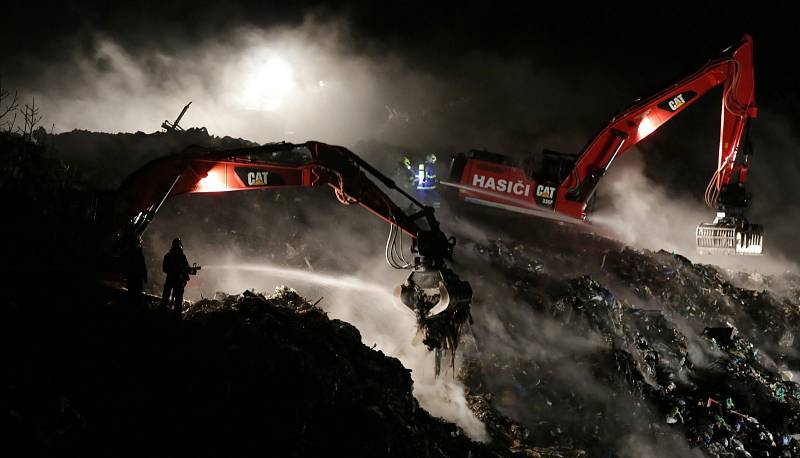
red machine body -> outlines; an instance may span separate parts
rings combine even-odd
[[[722,56],[708,62],[695,72],[646,99],[637,101],[616,116],[590,140],[579,154],[571,155],[545,151],[539,168],[516,163],[505,156],[478,151],[455,157],[451,167],[451,181],[443,184],[459,188],[459,199],[521,212],[580,221],[586,221],[597,185],[614,160],[687,108],[714,87],[723,85],[718,167],[709,185],[705,200],[709,206],[741,221],[741,210],[746,204],[743,189],[749,165],[749,153],[743,146],[749,120],[757,115],[754,92],[753,43],[750,35],[745,35],[740,42],[724,51]]]

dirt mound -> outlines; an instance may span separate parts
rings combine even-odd
[[[291,290],[283,288],[268,296],[248,292],[219,301],[204,300],[189,307],[182,322],[152,310],[131,311],[124,302],[105,293],[74,290],[51,296],[29,295],[3,304],[3,322],[12,325],[8,337],[16,346],[10,357],[10,423],[14,445],[28,455],[69,455],[226,456],[257,453],[279,456],[494,456],[487,447],[472,442],[455,426],[430,416],[414,399],[409,371],[397,360],[363,345],[358,330],[343,321],[333,320]]]

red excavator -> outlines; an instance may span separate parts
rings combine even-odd
[[[365,161],[345,148],[316,142],[302,144],[276,143],[256,147],[224,150],[191,147],[183,152],[153,160],[126,178],[116,195],[111,209],[104,219],[102,232],[111,235],[105,244],[105,253],[115,252],[117,247],[132,236],[141,235],[167,198],[186,193],[207,193],[304,187],[330,186],[341,204],[359,204],[390,224],[386,250],[386,259],[393,268],[411,270],[409,277],[396,291],[403,303],[416,312],[425,344],[439,355],[455,350],[461,327],[470,317],[471,287],[447,267],[445,260],[452,260],[455,240],[443,233],[431,207],[425,206]],[[386,187],[398,192],[411,203],[412,212],[404,212],[368,175],[376,179]],[[411,237],[411,261],[407,261],[402,248],[403,232]]]
[[[713,223],[699,225],[696,234],[698,252],[749,255],[761,255],[763,248],[763,227],[747,222],[744,213],[751,196],[745,189],[751,151],[748,138],[750,120],[757,115],[754,93],[754,79],[751,36],[745,35],[739,43],[725,50],[721,57],[708,62],[694,73],[646,99],[637,101],[617,115],[593,137],[578,155],[566,154],[545,150],[539,163],[530,160],[520,164],[506,156],[482,151],[473,151],[455,156],[451,163],[450,181],[442,184],[458,188],[459,200],[568,221],[587,221],[598,184],[615,159],[688,107],[717,85],[723,84],[722,115],[717,168],[708,185],[705,195],[706,204],[717,212]]]

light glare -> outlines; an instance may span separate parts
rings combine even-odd
[[[639,140],[647,136],[651,133],[656,129],[656,124],[648,117],[644,117],[641,121],[638,127],[638,132]]]
[[[198,183],[197,188],[197,192],[215,192],[226,191],[227,187],[220,173],[216,171],[209,171],[207,175],[202,179]]]
[[[271,57],[265,60],[259,59],[254,59],[242,70],[245,72],[241,86],[240,103],[245,109],[268,111],[274,111],[282,105],[286,98],[296,86],[293,69],[286,61],[278,57]]]

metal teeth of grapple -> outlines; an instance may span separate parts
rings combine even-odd
[[[456,274],[445,267],[440,270],[418,269],[411,273],[406,282],[397,289],[396,293],[404,304],[416,313],[417,318],[418,334],[428,349],[435,352],[435,375],[439,375],[442,369],[442,360],[448,356],[450,360],[450,368],[454,370],[455,364],[455,354],[463,327],[467,322],[471,322],[470,306],[472,298],[472,289],[468,282],[460,280]]]
[[[762,255],[763,251],[764,228],[760,225],[748,224],[744,226],[734,225],[724,225],[713,223],[703,223],[698,226],[696,236],[698,254],[758,255]]]

